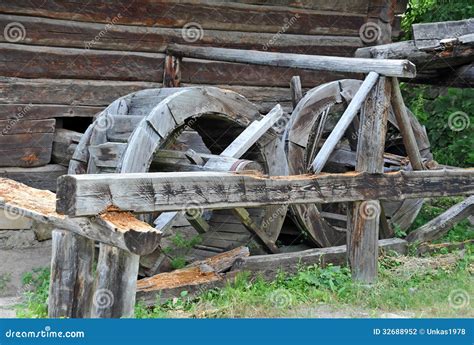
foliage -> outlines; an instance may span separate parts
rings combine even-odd
[[[10,282],[11,278],[11,274],[9,273],[5,273],[0,275],[0,293],[1,293],[5,290],[8,283]]]
[[[431,89],[427,86],[410,86],[404,85],[403,88],[405,101],[408,107],[425,127],[432,147],[431,149],[435,160],[442,164],[463,167],[469,167],[474,165],[474,89],[466,89],[448,88],[445,94],[439,95],[433,99],[429,94]],[[464,126],[458,127],[459,123],[455,123],[456,118],[464,122]]]
[[[443,197],[426,201],[417,217],[411,227],[409,231],[414,230],[438,216],[451,207],[463,200],[463,197]],[[434,242],[442,243],[445,242],[461,242],[470,240],[474,240],[474,228],[470,225],[469,220],[465,219],[457,224],[445,235],[440,239]]]
[[[402,20],[402,28],[405,35],[404,40],[412,39],[412,33],[411,28],[412,24],[417,23],[437,22],[442,21],[467,19],[473,17],[474,17],[474,6],[472,0],[410,0],[408,6],[408,7]]]
[[[47,317],[48,310],[47,301],[49,289],[49,282],[50,272],[49,268],[42,268],[40,269],[36,269],[31,272],[26,273],[22,278],[22,282],[24,287],[24,302],[17,307],[17,317],[24,318],[43,318]]]

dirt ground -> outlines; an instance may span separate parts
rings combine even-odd
[[[0,318],[15,317],[14,306],[19,303],[23,290],[21,279],[24,273],[29,272],[36,268],[42,268],[50,265],[51,251],[51,241],[44,241],[41,246],[37,247],[17,249],[0,249],[0,277],[8,277],[3,288],[0,292]]]

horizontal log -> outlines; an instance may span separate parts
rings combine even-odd
[[[161,238],[161,232],[147,224],[136,219],[131,213],[111,211],[94,217],[69,218],[55,213],[56,195],[52,192],[35,189],[9,179],[0,178],[0,209],[12,215],[29,218],[57,229],[67,230],[96,241],[112,245],[132,253],[142,255],[152,253],[159,245]]]
[[[4,43],[0,43],[0,75],[11,77],[36,78],[52,78],[65,79],[69,78],[86,79],[128,80],[158,82],[162,81],[164,56],[163,54],[111,51],[98,51],[89,49],[63,48],[24,45]]]
[[[417,78],[409,81],[413,83],[417,83],[435,85],[451,87],[468,88],[472,88],[474,84],[474,64],[470,64],[455,68],[454,71],[452,68],[434,71],[430,70],[425,73],[418,74]]]
[[[460,203],[453,206],[441,214],[419,228],[409,233],[407,237],[407,241],[412,242],[426,242],[436,240],[440,238],[445,234],[457,223],[474,213],[474,196],[471,196]]]
[[[89,50],[73,48],[62,48],[0,43],[0,75],[8,77],[29,78],[66,79],[92,79],[118,81],[138,81],[158,83],[162,82],[164,61],[164,54],[156,53],[143,53],[97,50]],[[301,76],[303,87],[310,87],[330,81],[345,78],[361,78],[360,74],[354,73],[332,73],[327,72],[315,73],[310,69],[302,70],[294,68],[267,66],[249,66],[248,64],[185,58],[180,62],[181,74],[181,82],[188,84],[218,84],[261,86],[274,86],[287,87],[289,79],[296,74]]]
[[[275,33],[206,30],[200,39],[192,42],[183,34],[183,28],[168,28],[120,25],[113,25],[107,28],[106,34],[103,33],[105,25],[97,23],[87,23],[76,21],[0,14],[0,27],[4,27],[8,24],[14,22],[21,23],[28,34],[18,43],[32,45],[109,50],[161,53],[165,52],[167,46],[171,43],[189,44],[203,46],[213,46],[229,48],[265,50],[265,48],[271,51],[342,56],[352,56],[356,48],[364,46],[359,36],[298,35],[285,33],[278,36],[278,39],[274,39]],[[5,37],[1,35],[0,42],[8,42]]]
[[[33,120],[11,119],[9,120],[0,120],[0,134],[6,136],[6,135],[19,134],[47,133],[53,133],[55,129],[55,119]]]
[[[60,176],[67,174],[67,168],[61,165],[55,164],[49,164],[44,166],[31,168],[9,167],[0,168],[0,177],[11,179],[37,189],[55,191],[57,184],[56,180]]]
[[[472,18],[458,21],[449,21],[429,23],[417,23],[412,26],[415,43],[418,48],[424,50],[432,50],[438,48],[440,45],[440,41],[444,39],[450,39],[455,38],[473,33],[473,29]]]
[[[361,73],[378,72],[376,73],[387,76],[413,78],[416,74],[416,68],[410,61],[406,60],[370,59],[336,57],[296,54],[238,50],[238,49],[194,47],[184,45],[172,44],[168,48],[168,53],[178,56],[202,59],[215,60],[273,66],[305,69],[321,71]]]
[[[218,209],[241,207],[257,207],[268,205],[307,203],[325,203],[370,200],[403,200],[409,198],[418,198],[470,194],[474,194],[474,169],[457,169],[453,170],[415,171],[380,174],[356,173],[305,175],[270,177],[254,174],[238,174],[213,172],[151,173],[84,175],[68,175],[58,178],[58,189],[57,212],[72,216],[95,215],[113,206],[125,211],[141,212],[168,211],[183,211],[190,202],[203,208]]]
[[[281,271],[291,274],[297,273],[301,266],[307,266],[316,265],[324,267],[329,264],[340,265],[344,265],[347,260],[346,244],[341,246],[312,249],[297,252],[266,255],[252,256],[238,259],[232,268],[233,271],[246,271],[251,272],[256,275],[261,275],[267,279],[272,279]],[[400,254],[406,254],[407,250],[407,241],[396,238],[378,240],[379,244],[378,247],[380,252],[394,251]]]
[[[415,45],[415,41],[411,40],[409,41],[405,41],[369,47],[365,47],[357,49],[354,56],[360,58],[371,58],[380,55],[385,55],[387,59],[407,59],[416,65],[417,74],[430,70],[444,68],[449,68],[459,66],[472,61],[473,52],[473,48],[468,46],[458,46],[442,51],[424,51],[420,49]]]
[[[103,107],[93,106],[77,106],[69,104],[58,105],[48,104],[27,104],[23,103],[19,104],[0,104],[0,118],[5,119],[16,119],[21,116],[22,119],[46,119],[60,117],[93,117],[98,113],[103,110]]]
[[[105,3],[99,0],[72,2],[61,2],[33,0],[28,2],[16,2],[0,3],[0,12],[4,13],[15,14],[88,22],[94,22],[111,24],[181,28],[187,23],[199,23],[199,27],[205,30],[211,29],[235,31],[266,32],[274,34],[282,30],[289,33],[316,35],[321,34],[345,35],[358,36],[360,27],[366,22],[366,13],[356,14],[336,12],[316,11],[311,9],[279,6],[259,5],[243,4],[235,1],[185,2],[179,0],[163,1],[138,0],[131,4],[124,4],[112,1]]]

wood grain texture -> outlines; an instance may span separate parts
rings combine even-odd
[[[358,173],[285,176],[267,178],[263,176],[255,175],[209,172],[156,173],[136,174],[72,175],[63,176],[58,179],[57,211],[73,216],[94,215],[113,205],[124,211],[127,210],[140,213],[145,212],[182,210],[190,194],[204,208],[220,208],[253,207],[291,203],[324,203],[379,199],[384,200],[402,200],[406,198],[419,198],[454,195],[473,194],[472,180],[474,173],[473,169],[454,169],[450,170],[416,171],[405,171],[383,174]]]

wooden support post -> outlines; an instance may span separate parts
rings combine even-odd
[[[91,317],[96,318],[128,318],[133,317],[134,313],[136,291],[136,287],[139,265],[139,256],[108,245],[101,244],[100,252],[98,260],[94,293],[92,297],[92,312]]]
[[[290,81],[290,86],[292,101],[293,109],[294,109],[302,98],[303,96],[302,89],[301,80],[299,76],[293,76]]]
[[[377,277],[378,242],[379,234],[379,224],[381,211],[380,202],[376,200],[354,202],[349,219],[347,233],[348,260],[352,270],[352,276],[355,281],[366,283],[374,283]],[[390,103],[390,82],[385,77],[381,77],[366,101],[361,113],[361,117],[356,160],[356,171],[372,173],[383,173],[383,158],[388,115]]]
[[[423,170],[424,168],[421,156],[410,121],[401,93],[399,84],[397,78],[391,78],[392,88],[392,104],[394,112],[399,128],[407,154],[409,158],[411,164],[414,170]]]
[[[94,260],[94,241],[62,229],[53,230],[52,249],[51,272],[48,304],[48,317],[53,318],[85,318],[90,317],[90,305],[92,294],[92,271]]]
[[[367,96],[376,83],[379,76],[376,72],[370,72],[362,84],[347,108],[317,154],[311,166],[313,172],[317,173],[321,172],[334,149],[343,136],[349,126],[354,120]]]

